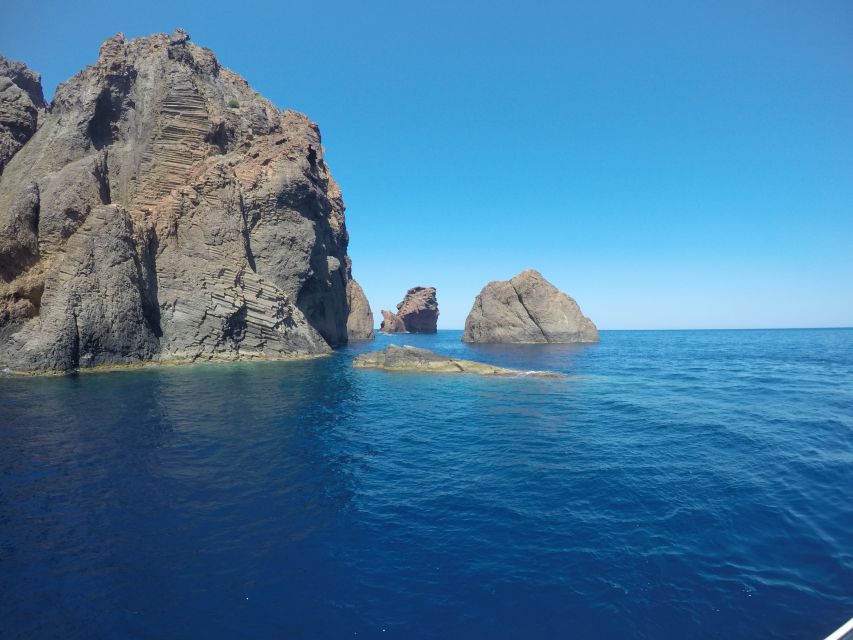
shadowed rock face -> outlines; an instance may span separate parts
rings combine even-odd
[[[535,270],[526,270],[508,281],[494,281],[487,284],[476,298],[466,321],[462,341],[467,342],[498,343],[558,343],[599,342],[599,337],[594,323],[582,314],[580,308],[572,298],[561,292]]]
[[[390,371],[417,371],[437,373],[473,373],[481,375],[504,376],[525,375],[539,377],[565,377],[561,374],[545,372],[524,372],[466,360],[452,358],[438,354],[428,350],[409,346],[390,345],[384,350],[359,355],[353,362],[353,366],[360,368],[375,368]]]
[[[402,302],[397,305],[397,314],[382,309],[383,320],[379,331],[387,333],[398,333],[402,332],[419,333],[435,333],[437,329],[437,321],[439,314],[435,288],[418,286],[408,290]]]
[[[347,335],[349,340],[366,340],[374,338],[374,318],[368,301],[361,286],[350,275],[347,285],[347,297],[349,313],[347,323]]]
[[[0,177],[0,365],[17,370],[61,371],[100,364],[126,364],[140,361],[288,357],[322,353],[347,341],[351,302],[359,318],[352,329],[358,332],[370,308],[358,310],[364,295],[350,278],[343,199],[326,165],[318,127],[301,113],[280,110],[254,92],[240,76],[220,66],[212,51],[192,44],[180,29],[171,36],[160,34],[128,41],[120,34],[103,43],[98,61],[58,87],[51,105],[39,116],[40,87],[37,74],[0,60],[0,155],[10,113],[23,113],[19,148],[12,151]]]

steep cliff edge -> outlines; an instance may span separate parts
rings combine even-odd
[[[59,86],[50,105],[39,113],[40,90],[7,83],[0,63],[0,114],[10,111],[4,85],[25,117],[29,112],[25,98],[35,107],[33,131],[8,158],[0,177],[0,366],[18,370],[63,371],[87,366],[155,361],[290,357],[322,353],[347,341],[349,308],[354,282],[350,279],[343,199],[324,161],[318,126],[300,113],[279,110],[252,90],[240,76],[220,66],[212,51],[192,44],[180,29],[170,36],[161,33],[128,41],[120,34],[103,43],[98,61]]]

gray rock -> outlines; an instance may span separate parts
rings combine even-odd
[[[0,367],[33,371],[61,371],[90,366],[153,361],[292,357],[319,354],[347,341],[351,301],[360,304],[358,284],[350,285],[344,202],[324,160],[319,130],[305,115],[277,108],[253,91],[242,77],[220,66],[212,51],[192,44],[184,31],[127,40],[121,33],[103,43],[98,61],[59,86],[36,131],[7,161],[0,182]],[[34,104],[41,94],[23,80],[14,86]]]
[[[578,305],[572,298],[561,292],[535,270],[526,270],[508,281],[494,281],[487,284],[476,298],[466,321],[462,341],[467,342],[496,343],[558,343],[599,342],[598,332],[592,321],[583,315]]]
[[[409,346],[390,345],[385,349],[380,351],[362,354],[353,360],[353,366],[359,368],[374,368],[389,371],[415,371],[435,373],[470,373],[493,376],[517,376],[522,375],[538,377],[564,377],[563,374],[535,371],[521,371],[440,355],[428,350]]]
[[[347,335],[349,340],[365,340],[374,339],[374,318],[368,301],[361,286],[350,274],[347,285],[347,298],[349,313],[347,321]]]
[[[382,309],[383,320],[379,330],[386,333],[398,333],[402,332],[419,333],[435,333],[437,329],[437,321],[439,314],[435,288],[418,286],[408,290],[402,302],[397,305],[397,314]]]
[[[26,67],[23,63],[10,60],[0,55],[0,175],[10,158],[30,139],[37,129],[39,113],[45,106],[40,76]]]

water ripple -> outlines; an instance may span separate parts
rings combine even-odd
[[[315,361],[183,367],[57,379],[0,379],[0,638],[174,637],[439,638],[617,637],[622,638],[821,638],[853,613],[853,330],[821,331],[604,332],[601,345],[464,345],[455,331],[431,336],[383,336]],[[416,344],[451,355],[515,368],[569,372],[568,379],[491,379],[478,377],[403,375],[350,368],[353,355],[391,342]]]

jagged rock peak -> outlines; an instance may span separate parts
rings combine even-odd
[[[383,320],[379,330],[386,333],[398,333],[402,332],[419,333],[435,333],[437,329],[437,321],[439,313],[435,287],[428,287],[417,286],[408,290],[403,300],[397,306],[397,314],[386,310],[382,310]]]
[[[0,178],[0,365],[19,370],[64,370],[96,364],[123,364],[151,360],[232,359],[250,357],[283,357],[321,353],[347,341],[350,300],[355,298],[346,254],[348,241],[342,195],[326,165],[318,126],[301,113],[279,109],[252,90],[241,76],[221,66],[212,51],[194,44],[184,30],[130,39],[119,33],[102,44],[98,61],[61,84],[30,137],[10,157]],[[112,278],[104,265],[123,264]]]
[[[582,314],[580,308],[572,298],[558,290],[537,271],[529,268],[507,281],[493,281],[487,284],[476,298],[466,321],[462,340],[466,342],[501,343],[556,343],[599,342],[598,332],[593,322]]]
[[[31,101],[37,108],[41,108],[45,106],[41,76],[38,72],[33,71],[27,67],[24,63],[12,60],[0,55],[0,77],[6,77],[28,95]]]
[[[40,75],[32,71],[23,63],[14,61],[0,55],[0,174],[2,174],[6,164],[31,137],[37,129],[39,114],[45,107]]]

